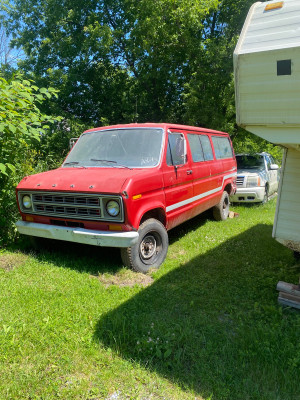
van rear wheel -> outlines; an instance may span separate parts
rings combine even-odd
[[[214,207],[213,208],[213,215],[215,219],[215,220],[220,221],[226,220],[228,218],[229,212],[229,196],[227,192],[225,191],[224,191],[221,198],[219,203]]]
[[[137,243],[130,247],[121,249],[121,256],[124,264],[138,272],[147,273],[150,268],[159,268],[163,262],[167,254],[168,248],[168,235],[164,226],[158,220],[151,218],[142,223],[139,228],[139,239]]]

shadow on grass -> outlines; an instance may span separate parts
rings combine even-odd
[[[82,272],[86,272],[97,275],[99,273],[116,273],[122,266],[119,248],[108,248],[79,244],[71,242],[66,242],[55,240],[42,240],[36,248],[28,238],[24,236],[19,239],[15,244],[7,248],[8,250],[15,251],[20,251],[26,254],[30,254],[40,261],[55,263],[56,266],[60,267],[73,269]]]
[[[299,335],[294,317],[284,314],[277,304],[276,282],[280,279],[296,279],[287,266],[293,264],[291,252],[271,238],[272,227],[268,225],[258,225],[245,232],[221,244],[215,249],[193,259],[189,262],[168,273],[125,303],[102,317],[98,322],[95,333],[95,340],[111,348],[124,358],[139,363],[198,395],[216,400],[225,399],[296,399],[298,395],[297,383],[300,377],[291,361],[300,362],[296,357]]]

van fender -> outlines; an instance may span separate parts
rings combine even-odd
[[[158,219],[166,228],[166,209],[164,204],[160,202],[150,202],[152,203],[141,207],[136,214],[133,221],[133,226],[137,229],[138,229],[140,225],[145,219],[152,218]]]
[[[222,192],[225,191],[227,191],[229,195],[233,195],[236,191],[236,181],[237,173],[235,170],[235,172],[225,176],[224,178],[225,178],[223,182],[223,188]]]

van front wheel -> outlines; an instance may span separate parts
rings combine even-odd
[[[214,207],[213,208],[213,215],[215,219],[215,220],[220,221],[226,220],[228,218],[229,212],[229,196],[227,192],[225,191],[224,191],[221,198],[219,203]]]
[[[142,223],[139,228],[139,239],[137,243],[130,247],[121,249],[121,255],[123,263],[127,266],[139,272],[146,273],[148,272],[150,268],[159,268],[163,262],[167,254],[168,248],[168,235],[164,226],[158,220],[151,218]]]

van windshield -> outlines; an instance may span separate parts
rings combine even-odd
[[[253,154],[255,155],[238,155],[236,156],[237,166],[238,169],[257,169],[264,168],[264,160],[263,156],[258,154]]]
[[[83,133],[69,154],[62,166],[65,167],[102,167],[133,168],[154,167],[159,163],[162,145],[163,133],[163,129],[149,128],[130,128],[126,129],[109,129]]]

